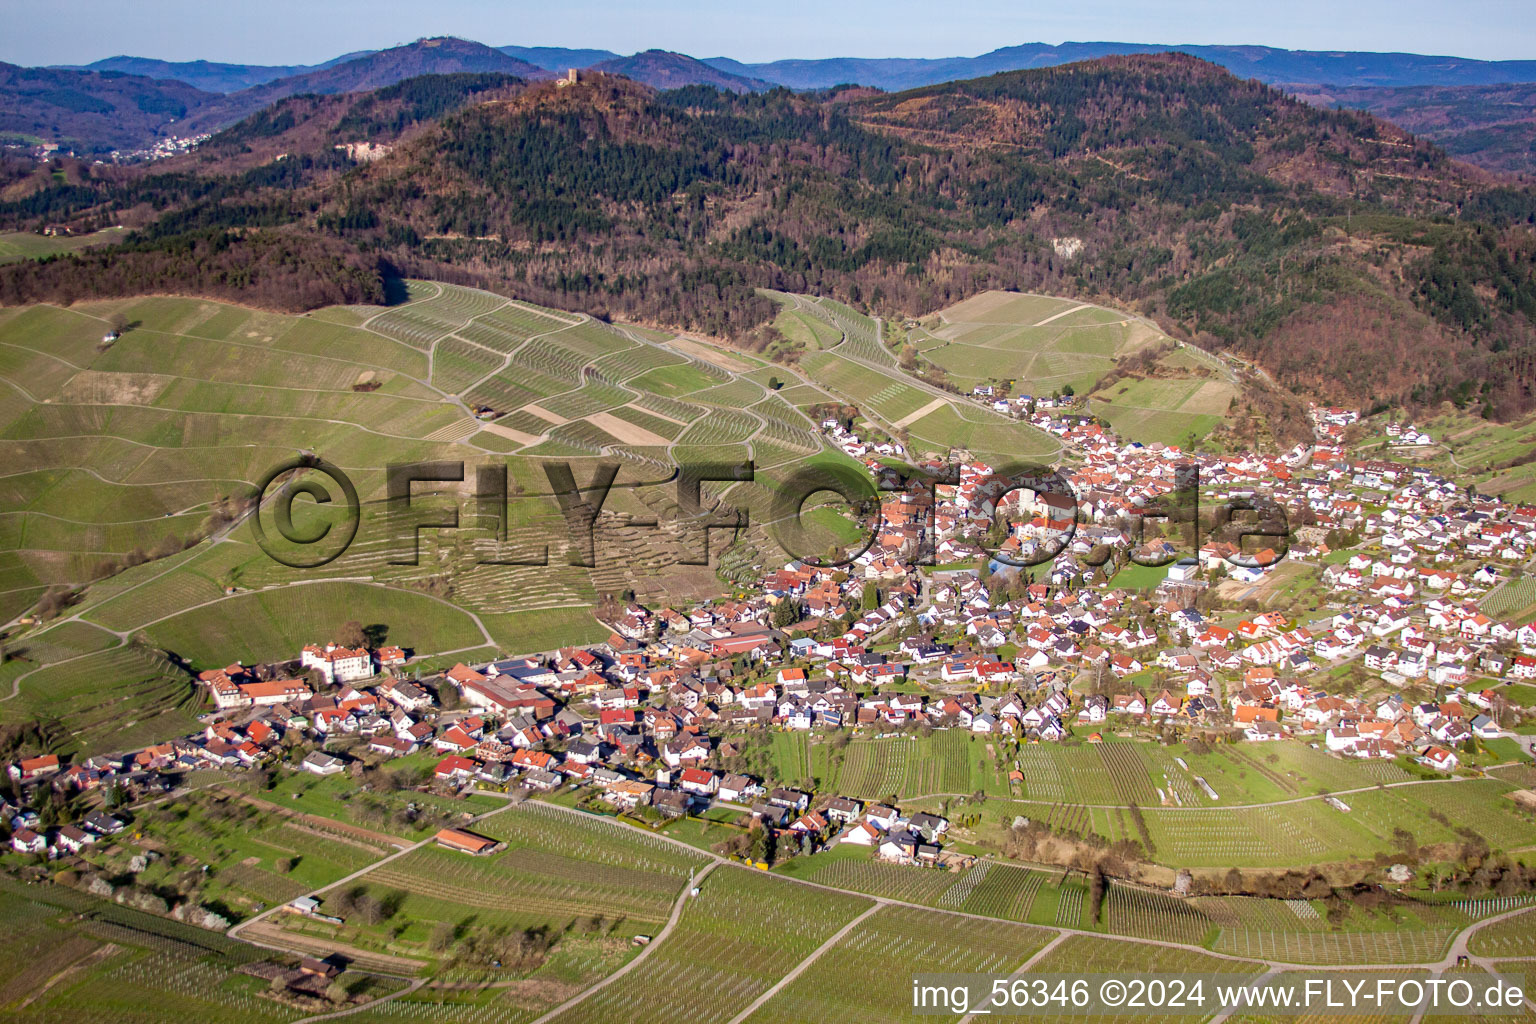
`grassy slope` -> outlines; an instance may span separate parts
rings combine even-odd
[[[341,557],[318,569],[288,569],[265,556],[248,527],[99,581],[70,610],[83,621],[11,638],[34,653],[0,667],[0,685],[79,650],[57,639],[94,626],[99,647],[135,634],[203,665],[288,656],[349,620],[387,625],[392,640],[427,654],[464,650],[464,658],[590,642],[605,634],[587,610],[601,594],[635,588],[645,600],[683,601],[720,592],[714,570],[676,565],[698,542],[626,521],[675,514],[665,471],[673,458],[756,462],[758,481],[728,488],[730,501],[762,522],[782,474],[829,454],[802,413],[768,388],[768,371],[733,374],[725,365],[754,365],[696,343],[672,349],[660,332],[614,328],[469,289],[412,281],[403,306],[340,308],[294,318],[198,299],[156,297],[0,310],[0,377],[16,398],[0,414],[0,449],[12,469],[0,492],[0,618],[22,613],[50,584],[89,581],[109,560],[198,536],[220,502],[245,495],[270,467],[300,450],[320,453],[354,480],[364,504],[356,539]],[[461,529],[421,531],[415,557],[382,512],[385,463],[427,460],[506,463],[512,483],[505,544],[493,546],[473,504],[460,496]],[[567,533],[541,462],[525,455],[547,452],[571,461],[578,482],[589,480],[597,460],[619,455],[624,465],[598,529],[596,569],[569,565]],[[905,383],[874,341],[874,322],[841,305],[806,302],[802,325],[823,346],[847,337],[897,376],[885,376],[836,356],[858,391],[894,417],[922,407],[932,396]],[[935,444],[964,443],[998,452],[1044,450],[1043,439],[1028,428],[968,407],[927,420]],[[173,689],[143,681],[119,717],[146,736],[183,706]],[[28,684],[21,700],[0,711],[4,718],[82,714],[67,678],[58,690]],[[491,402],[511,431],[494,435],[466,417],[443,388]],[[755,528],[731,557],[732,573],[773,557],[771,534]],[[675,451],[622,443],[627,424],[680,441]],[[336,516],[303,500],[294,513],[301,531]],[[132,326],[110,348],[99,345],[105,326],[119,314]],[[548,565],[487,564],[534,554],[548,547]],[[846,537],[846,525],[817,512],[819,531]],[[494,643],[489,646],[465,612],[481,615]],[[449,499],[426,496],[415,500],[442,510]],[[69,733],[95,737],[94,719]],[[602,429],[583,417],[605,415]]]

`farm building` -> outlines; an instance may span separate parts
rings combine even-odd
[[[495,840],[460,829],[444,828],[435,834],[434,839],[440,846],[474,855],[484,855],[495,851],[501,844]]]

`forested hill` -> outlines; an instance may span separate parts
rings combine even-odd
[[[773,88],[775,84],[764,80],[728,73],[683,54],[659,50],[649,50],[627,57],[615,57],[592,65],[592,70],[622,75],[635,81],[660,89],[670,89],[690,85],[707,85],[733,92],[761,91]]]
[[[1317,109],[1192,57],[1122,57],[886,94],[857,89],[798,95],[785,90],[739,95],[699,86],[660,93],[618,77],[595,75],[573,88],[537,83],[448,115],[401,140],[386,159],[346,171],[304,172],[320,153],[279,132],[289,162],[221,172],[219,160],[182,159],[137,180],[50,185],[0,209],[13,222],[39,210],[82,219],[145,203],[153,180],[159,236],[211,226],[327,233],[410,272],[466,276],[536,301],[744,337],[771,315],[756,286],[828,294],[888,314],[922,314],[984,288],[1024,289],[1100,299],[1145,310],[1175,332],[1255,357],[1281,382],[1330,399],[1460,399],[1503,415],[1528,407],[1536,377],[1536,273],[1532,192],[1508,186],[1367,114]]]
[[[217,98],[183,82],[145,78],[113,72],[22,67],[0,62],[0,137],[8,141],[18,139],[46,139],[83,152],[144,147],[199,106]]]
[[[550,73],[486,45],[450,37],[419,40],[410,44],[370,53],[352,60],[242,90],[202,105],[190,114],[186,132],[211,132],[285,97],[306,94],[332,95],[378,89],[405,79],[429,74],[496,73],[527,79],[551,78]]]
[[[1458,158],[1491,170],[1529,174],[1536,171],[1536,82],[1507,84],[1456,86],[1422,86],[1395,88],[1347,88],[1320,86],[1298,89],[1298,95],[1317,105],[1331,107],[1341,106],[1368,111],[1434,142]]]
[[[6,141],[49,142],[81,154],[105,155],[112,150],[145,150],[167,136],[188,137],[218,131],[289,96],[342,94],[376,90],[415,76],[463,73],[498,74],[527,80],[552,79],[552,73],[488,46],[455,38],[430,38],[382,51],[353,55],[310,68],[266,68],[265,72],[302,72],[262,78],[258,84],[224,94],[206,91],[175,79],[178,74],[201,81],[203,77],[184,70],[206,70],[214,83],[230,84],[221,67],[234,75],[243,65],[176,65],[133,58],[115,58],[102,62],[102,69],[24,68],[0,62],[0,137]],[[723,81],[731,76],[700,64],[705,72]],[[130,73],[123,68],[140,68],[144,73]]]

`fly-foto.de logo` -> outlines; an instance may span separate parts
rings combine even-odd
[[[1000,526],[982,546],[992,562],[1017,568],[1043,565],[1070,551],[1092,566],[1107,561],[1106,545],[1079,539],[1078,526],[1090,517],[1062,470],[1029,463],[1008,463],[967,484],[962,496],[960,466],[881,467],[874,475],[849,463],[806,463],[782,478],[762,481],[767,532],[790,559],[815,567],[846,567],[870,549],[881,535],[883,503],[898,499],[912,518],[929,526],[902,554],[908,565],[935,565],[934,513],[947,502],[962,502]],[[461,530],[461,508],[421,500],[445,489],[461,491],[471,478],[474,523],[497,542],[475,559],[481,565],[550,566],[552,540],[564,540],[568,565],[597,567],[596,529],[622,468],[618,462],[596,462],[586,483],[579,483],[570,462],[541,462],[548,491],[511,490],[505,462],[468,466],[461,460],[391,463],[385,469],[382,528],[387,531],[392,565],[419,565],[422,531]],[[1170,486],[1107,522],[1134,563],[1160,567],[1201,548],[1203,537],[1226,541],[1225,560],[1239,567],[1266,567],[1285,557],[1290,532],[1284,508],[1263,497],[1231,498],[1202,509],[1197,464],[1177,466]],[[272,469],[256,490],[250,516],[256,543],[273,559],[292,568],[319,568],[341,556],[357,537],[363,511],[357,488],[341,468],[317,456],[299,456]],[[751,524],[748,510],[723,501],[706,509],[702,485],[757,484],[754,462],[682,463],[665,478],[623,486],[671,487],[677,514],[673,529],[686,540],[677,564],[708,565],[711,530],[742,531]],[[545,502],[554,499],[564,537],[542,536],[508,551],[509,523],[530,521],[516,512],[519,502]],[[807,510],[835,502],[854,527],[852,540],[827,545],[814,527]],[[627,517],[628,529],[660,529],[659,519]],[[296,523],[295,508],[302,503],[307,513]]]

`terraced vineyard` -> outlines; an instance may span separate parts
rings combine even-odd
[[[134,643],[83,655],[65,654],[65,659],[18,677],[19,698],[5,713],[58,724],[53,746],[63,752],[125,749],[194,730],[203,698],[186,672],[175,666],[158,651]]]
[[[604,592],[660,593],[664,576],[670,598],[719,593],[715,572],[679,564],[696,553],[697,539],[681,528],[635,529],[629,522],[671,495],[665,481],[679,458],[731,463],[754,458],[763,482],[731,489],[742,507],[765,509],[773,480],[810,458],[832,458],[806,415],[774,393],[758,365],[661,332],[619,327],[453,285],[410,281],[405,305],[345,307],[293,318],[200,300],[157,297],[0,311],[0,375],[22,390],[0,419],[0,448],[7,460],[8,547],[0,551],[0,620],[22,613],[51,585],[88,581],[104,561],[160,545],[171,551],[210,528],[209,513],[245,495],[270,467],[305,449],[344,467],[364,501],[363,522],[350,549],[320,570],[291,571],[260,552],[246,529],[95,583],[72,611],[124,636],[147,628],[150,641],[187,657],[195,667],[285,657],[348,618],[389,624],[394,640],[427,655],[517,649],[526,641],[511,613],[560,613],[573,631],[540,643],[572,642],[593,628],[578,612]],[[386,462],[505,459],[515,482],[507,542],[498,546],[470,516],[458,532],[424,531],[415,564],[406,564],[371,503],[383,495]],[[179,701],[201,702],[163,680],[121,678],[124,703],[85,707],[66,673],[36,677],[0,717],[79,718],[64,730],[78,737],[115,723],[123,746],[185,732]],[[626,512],[604,519],[607,564],[591,571],[567,565],[564,525],[537,460],[566,457],[584,481],[596,460],[618,458],[624,467],[610,503]],[[77,622],[17,639],[37,660],[7,664],[5,681],[84,652],[71,646],[87,635],[101,647],[117,641]],[[553,549],[549,566],[501,565],[496,552],[511,548],[517,555]],[[103,325],[119,313],[135,324],[115,345],[99,351]],[[431,604],[411,591],[452,580],[453,597]],[[323,594],[288,583],[338,580]],[[484,616],[489,635],[456,608]],[[871,322],[839,309],[867,331]]]

